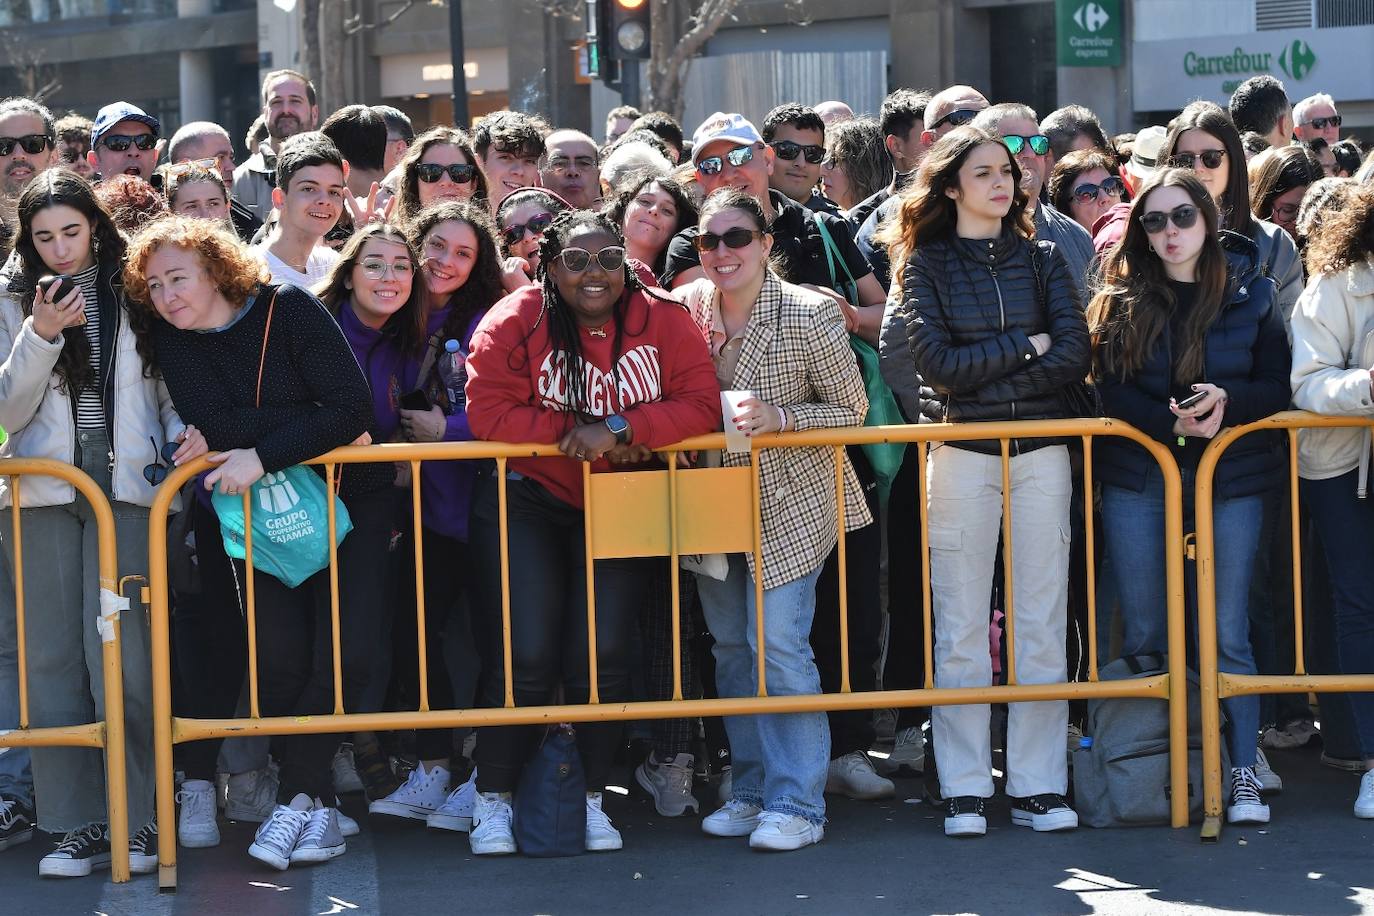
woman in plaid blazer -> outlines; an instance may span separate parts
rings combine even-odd
[[[731,188],[711,195],[701,212],[697,245],[707,277],[680,289],[709,342],[722,390],[750,390],[739,414],[725,419],[747,435],[861,425],[869,405],[841,314],[833,298],[783,282],[768,266],[772,240],[759,202]],[[697,576],[703,613],[715,639],[716,683],[721,696],[750,696],[757,691],[755,579],[762,579],[767,692],[772,696],[820,693],[820,682],[809,641],[817,580],[823,563],[839,537],[832,449],[788,448],[759,453],[762,570],[746,554],[731,555],[725,580]],[[830,743],[826,715],[820,713],[728,717],[725,721],[732,752],[732,799],[702,822],[705,833],[720,836],[749,836],[752,848],[790,851],[819,841],[823,835],[824,797]],[[872,521],[856,476],[846,457],[844,526],[851,531]],[[749,454],[725,454],[726,466],[748,465]]]

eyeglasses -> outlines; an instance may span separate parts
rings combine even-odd
[[[1300,206],[1293,204],[1284,204],[1282,205],[1274,206],[1271,211],[1271,215],[1276,219],[1291,223],[1295,220]]]
[[[569,272],[580,273],[589,268],[593,256],[603,271],[612,272],[620,270],[625,264],[626,251],[624,247],[612,246],[601,249],[594,255],[585,249],[573,247],[563,249],[557,257]]]
[[[1203,150],[1199,153],[1177,153],[1171,156],[1168,161],[1170,166],[1196,170],[1198,160],[1207,170],[1214,170],[1219,169],[1226,154],[1224,149]]]
[[[195,168],[217,171],[218,159],[213,157],[195,160],[190,160],[164,167],[165,177],[169,179],[179,178],[189,173]]]
[[[732,150],[723,157],[715,156],[702,159],[697,163],[696,168],[700,174],[709,176],[721,173],[727,160],[731,166],[738,168],[743,166],[754,158],[755,151],[753,146],[742,146]]]
[[[747,246],[755,239],[764,235],[761,231],[742,228],[733,228],[721,234],[706,232],[701,233],[693,239],[693,245],[700,252],[715,251],[722,242],[730,249],[741,249]]]
[[[1013,135],[1006,135],[1002,137],[1004,143],[1013,156],[1019,155],[1028,143],[1034,154],[1040,156],[1046,155],[1050,147],[1050,142],[1048,136],[1041,134],[1031,136]]]
[[[523,224],[513,224],[502,230],[502,235],[507,247],[513,246],[523,240],[527,231],[537,237],[541,235],[551,224],[554,218],[553,214],[546,212],[536,215]]]
[[[571,166],[580,171],[589,171],[595,167],[596,162],[592,157],[559,157],[549,160],[548,167],[550,171],[560,174],[566,173]]]
[[[154,449],[154,458],[153,463],[146,465],[142,472],[145,479],[152,486],[157,487],[169,476],[176,452],[180,449],[179,443],[173,442],[168,442],[159,450],[154,438],[150,436],[149,440]]]
[[[408,261],[390,263],[382,260],[366,260],[358,264],[364,276],[372,280],[382,280],[388,272],[397,280],[410,278],[413,274],[413,268]]]
[[[1157,234],[1165,230],[1168,222],[1172,221],[1174,225],[1180,229],[1188,229],[1195,225],[1200,212],[1196,206],[1189,204],[1183,204],[1170,211],[1152,211],[1141,215],[1138,220],[1146,233],[1152,235]]]
[[[1342,123],[1342,118],[1339,114],[1327,117],[1321,117],[1315,118],[1305,123],[1318,130],[1322,130],[1330,126],[1339,128]]]
[[[39,154],[49,147],[52,141],[48,136],[41,134],[33,134],[20,137],[0,137],[0,157],[10,156],[17,145],[26,153],[33,155]]]
[[[437,183],[446,172],[452,182],[456,184],[466,184],[472,182],[476,176],[476,167],[470,164],[462,163],[454,163],[447,166],[435,163],[419,163],[416,170],[418,178],[425,183]]]
[[[1076,186],[1072,192],[1072,196],[1081,203],[1087,203],[1099,199],[1101,195],[1118,198],[1124,193],[1124,183],[1119,177],[1108,177],[1099,184],[1087,183]]]
[[[948,113],[933,123],[929,129],[935,130],[947,123],[954,127],[958,127],[968,124],[976,117],[979,111],[971,109],[958,109]]]
[[[123,152],[128,150],[131,144],[141,151],[150,151],[157,145],[157,137],[150,133],[133,136],[116,134],[106,136],[101,139],[100,144],[115,152]]]
[[[783,140],[773,142],[769,144],[774,150],[777,156],[784,161],[795,161],[799,155],[803,155],[806,162],[813,165],[821,163],[825,156],[825,150],[823,146],[814,144],[801,145],[792,141]]]

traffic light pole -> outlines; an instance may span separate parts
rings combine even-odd
[[[621,60],[620,88],[622,104],[639,108],[641,104],[640,75],[639,60]]]
[[[470,121],[466,84],[462,0],[448,0],[452,75],[453,123],[464,130],[468,128]]]

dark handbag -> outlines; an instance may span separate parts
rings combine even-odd
[[[202,589],[195,532],[197,513],[206,510],[198,503],[196,491],[197,477],[184,484],[180,495],[183,508],[167,520],[167,572],[169,585],[175,595],[188,596],[200,594]]]
[[[534,753],[525,765],[513,799],[513,830],[520,852],[533,857],[561,857],[581,855],[585,850],[586,810],[586,783],[573,729],[567,724],[548,728]]]
[[[1061,390],[1061,398],[1068,418],[1093,418],[1105,416],[1105,412],[1098,389],[1087,379],[1067,383]],[[1032,242],[1031,261],[1035,277],[1037,298],[1042,309],[1047,309],[1047,292],[1043,285],[1040,266],[1041,252],[1037,244]]]

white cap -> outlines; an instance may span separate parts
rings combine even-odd
[[[692,138],[693,164],[701,159],[701,151],[710,143],[720,140],[730,141],[736,146],[751,146],[762,141],[762,137],[756,127],[741,114],[716,112],[705,120],[695,131]]]
[[[1139,181],[1147,180],[1161,164],[1158,160],[1162,153],[1167,135],[1167,131],[1163,126],[1154,125],[1139,131],[1132,146],[1132,155],[1124,167]]]

